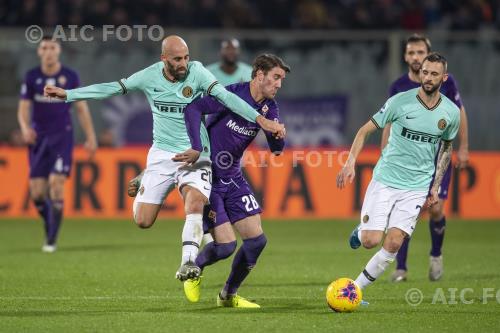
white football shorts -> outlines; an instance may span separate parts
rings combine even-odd
[[[161,205],[170,192],[177,186],[180,190],[185,185],[191,186],[199,190],[207,199],[210,197],[212,177],[211,163],[209,158],[200,158],[193,166],[185,167],[183,162],[175,162],[171,159],[177,154],[154,147],[151,147],[148,154],[146,169],[142,178],[139,190],[135,199],[136,203],[148,203]]]
[[[361,230],[377,230],[384,231],[393,228],[398,228],[411,236],[415,228],[420,211],[424,204],[428,195],[428,191],[405,190],[390,187],[372,179],[366,191],[360,217],[361,221]]]

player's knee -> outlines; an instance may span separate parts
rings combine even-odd
[[[256,254],[260,255],[267,243],[267,239],[265,235],[266,234],[262,234],[256,237],[248,239],[243,240],[244,246],[249,250]]]
[[[386,238],[386,239],[383,246],[385,250],[391,253],[397,253],[399,250],[402,244],[402,242],[401,241],[396,239]]]
[[[235,252],[237,245],[237,241],[231,241],[233,242],[225,243],[217,243],[216,246],[217,257],[220,259],[224,259],[229,257],[230,256]]]
[[[152,218],[148,217],[143,214],[137,214],[134,218],[137,226],[142,229],[146,229],[151,227],[153,225],[154,221]]]
[[[376,237],[362,237],[361,242],[364,248],[369,249],[371,249],[379,245],[380,241],[381,240]]]
[[[50,184],[50,195],[51,199],[56,200],[63,200],[64,196],[64,181],[58,180],[51,180],[49,184]]]
[[[185,210],[186,214],[202,214],[203,212],[204,207],[207,201],[207,199],[200,191],[190,188],[189,193],[186,197],[185,202]]]
[[[30,192],[30,196],[32,200],[36,202],[45,201],[47,198],[46,193],[43,191],[38,190],[34,189],[33,188]]]
[[[432,221],[438,221],[442,219],[444,215],[443,209],[443,205],[437,204],[436,204],[429,209],[429,216]]]

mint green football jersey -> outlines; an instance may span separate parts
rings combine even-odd
[[[435,157],[438,151],[438,147],[441,140],[452,141],[457,134],[460,122],[460,112],[457,106],[445,96],[441,94],[440,98],[436,105],[431,109],[426,106],[418,95],[419,87],[396,95],[387,100],[385,104],[370,120],[379,128],[383,128],[386,124],[391,123],[390,135],[386,146],[382,152],[373,173],[373,179],[391,187],[402,189],[428,191],[435,168]]]
[[[199,62],[193,61],[188,63],[188,74],[184,81],[170,82],[163,73],[164,66],[163,62],[158,62],[147,68],[136,73],[125,79],[120,80],[126,90],[125,93],[129,91],[140,90],[145,94],[152,110],[153,118],[153,145],[158,148],[172,152],[182,152],[191,147],[184,120],[184,110],[187,105],[195,99],[199,97],[206,91],[210,91],[210,85],[214,84],[216,80]],[[200,131],[204,155],[208,152],[210,147],[207,132],[205,127],[201,126]]]
[[[191,146],[184,119],[184,110],[188,104],[205,93],[213,96],[227,107],[247,120],[255,122],[259,113],[243,100],[220,85],[216,79],[200,62],[192,61],[188,63],[188,72],[186,78],[182,81],[171,82],[163,73],[164,63],[158,62],[126,78],[115,82],[96,84],[67,91],[67,102],[90,99],[101,99],[116,95],[125,94],[131,91],[142,91],[146,96],[153,114],[153,146],[163,150],[175,153],[182,152],[192,147]],[[210,157],[210,146],[207,132],[205,127],[201,125],[200,132],[203,148],[201,155],[205,157]]]
[[[206,67],[216,78],[223,86],[225,86],[237,83],[246,82],[251,80],[252,67],[246,63],[240,62],[237,63],[237,68],[235,72],[231,74],[225,73],[221,68],[221,63],[217,62],[209,65]]]

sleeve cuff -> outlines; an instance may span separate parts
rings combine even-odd
[[[375,126],[379,129],[381,129],[381,128],[374,118],[373,117],[369,120],[371,120]]]
[[[65,101],[66,103],[73,102],[74,96],[73,91],[71,88],[70,90],[66,90],[66,99]]]

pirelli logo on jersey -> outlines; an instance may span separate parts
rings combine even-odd
[[[186,105],[187,104],[175,103],[169,103],[158,101],[154,101],[154,105],[158,110],[159,112],[170,113],[182,113],[183,115]]]
[[[441,136],[416,131],[403,127],[401,134],[404,137],[410,140],[420,142],[427,142],[433,144],[435,144],[439,142]]]

